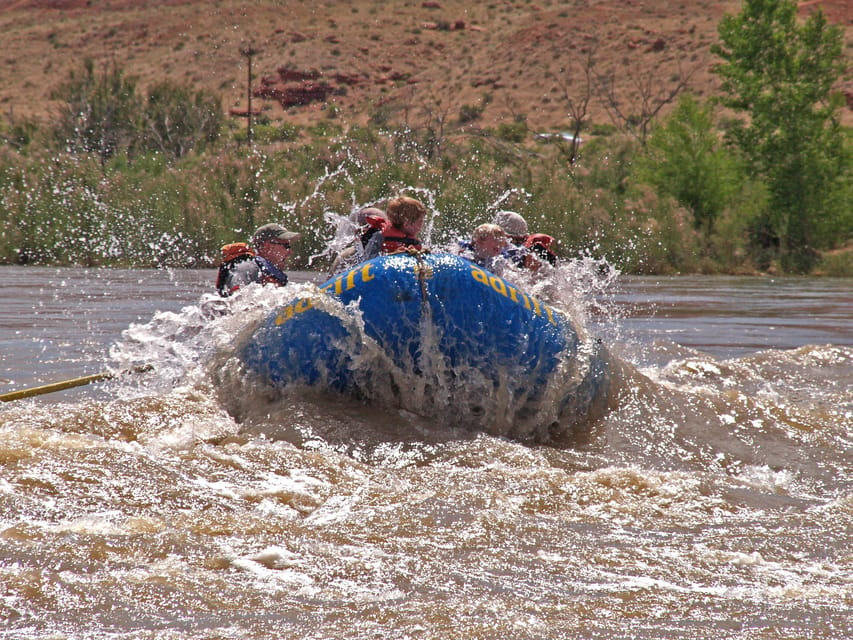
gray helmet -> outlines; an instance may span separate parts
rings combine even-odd
[[[511,211],[501,211],[496,214],[493,222],[504,230],[509,236],[524,236],[528,235],[528,225],[525,219],[518,213]]]

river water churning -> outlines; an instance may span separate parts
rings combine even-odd
[[[230,346],[288,295],[280,291],[247,291],[243,301],[222,302],[199,292],[212,287],[213,273],[3,268],[0,392],[103,370],[152,362],[154,372],[39,398],[0,405],[0,638],[359,638],[849,638],[853,593],[853,294],[850,281],[740,278],[623,278],[589,307],[588,324],[612,352],[615,383],[608,411],[561,446],[534,445],[319,394],[286,395],[239,386],[228,375]],[[311,274],[297,274],[294,287],[314,279]]]

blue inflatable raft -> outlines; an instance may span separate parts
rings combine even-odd
[[[300,297],[277,309],[254,331],[240,354],[247,369],[269,384],[283,389],[310,386],[352,395],[462,425],[472,425],[505,435],[540,438],[584,418],[604,394],[607,386],[607,367],[601,346],[597,340],[582,341],[571,319],[501,278],[460,257],[449,254],[397,254],[368,261],[327,281],[313,294]]]

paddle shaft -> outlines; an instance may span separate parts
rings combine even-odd
[[[0,394],[0,401],[6,402],[38,396],[80,386],[83,386],[91,383],[114,378],[117,375],[110,372],[102,372],[95,374],[75,378],[44,385],[20,390],[3,394]],[[133,368],[132,372],[138,372],[146,371],[151,369],[151,365],[145,365]]]

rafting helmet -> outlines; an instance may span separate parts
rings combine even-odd
[[[504,210],[497,213],[493,222],[500,227],[510,236],[516,237],[528,235],[528,225],[525,219],[519,213]]]

